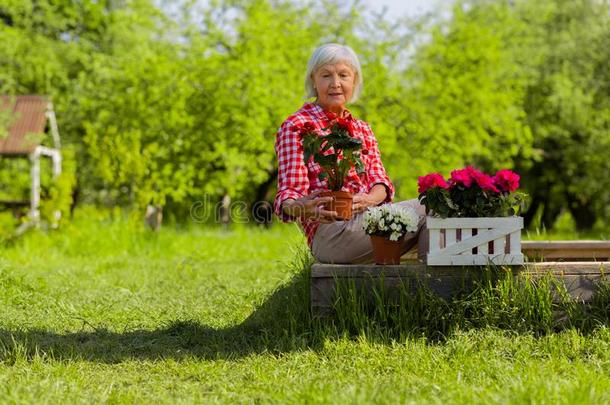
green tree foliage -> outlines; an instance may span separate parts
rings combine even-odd
[[[525,92],[525,82],[520,68],[513,63],[511,52],[503,45],[510,32],[489,25],[488,20],[495,20],[497,25],[515,30],[521,23],[509,13],[506,6],[495,4],[484,11],[478,10],[464,11],[459,3],[453,10],[453,17],[448,26],[434,26],[429,43],[421,47],[413,59],[413,64],[404,72],[403,79],[406,93],[400,107],[406,112],[395,111],[387,117],[398,130],[398,141],[408,147],[395,152],[400,157],[399,162],[410,162],[411,168],[400,173],[413,190],[418,176],[430,171],[447,172],[466,163],[474,164],[490,171],[505,167],[512,167],[513,159],[519,155],[527,155],[531,149],[532,137],[521,105]]]
[[[42,93],[53,97],[64,142],[74,149],[81,200],[143,208],[148,204],[164,205],[176,215],[187,215],[190,204],[201,199],[219,200],[225,195],[251,202],[272,183],[275,170],[274,136],[283,119],[303,104],[303,76],[308,57],[316,46],[329,42],[349,43],[361,57],[365,87],[361,99],[351,107],[356,115],[370,122],[378,138],[386,166],[398,189],[398,198],[415,197],[416,177],[432,171],[446,172],[470,163],[488,171],[516,167],[533,199],[529,216],[538,211],[548,227],[563,207],[570,209],[579,227],[591,227],[594,221],[608,219],[610,179],[607,159],[610,79],[607,67],[610,61],[607,2],[588,0],[457,1],[450,18],[409,20],[370,15],[359,2],[312,1],[306,4],[280,0],[183,1],[158,3],[151,0],[114,1],[4,0],[0,6],[0,92],[12,94]]]
[[[610,25],[610,4],[594,0],[572,1],[558,0],[541,5],[534,2],[521,4],[517,11],[522,19],[534,21],[535,33],[542,39],[538,51],[542,58],[537,68],[537,75],[529,84],[524,105],[529,124],[535,136],[534,148],[540,152],[538,160],[520,162],[528,188],[534,196],[530,217],[538,210],[542,213],[542,223],[550,228],[563,207],[571,212],[579,229],[590,229],[599,220],[605,222],[610,216],[607,208],[610,203],[610,162],[607,155],[610,150],[610,77],[608,70],[610,59]]]
[[[608,74],[609,4],[598,1],[500,1],[457,1],[450,23],[432,28],[430,42],[418,50],[413,63],[404,73],[406,94],[404,103],[395,103],[409,113],[401,115],[398,110],[388,116],[398,129],[398,141],[410,147],[395,152],[402,162],[409,162],[416,172],[398,171],[398,177],[406,176],[409,184],[414,184],[414,177],[423,171],[439,170],[445,172],[464,163],[473,163],[488,170],[514,166],[523,176],[523,183],[532,197],[532,205],[525,218],[530,222],[537,213],[541,215],[543,224],[549,229],[562,209],[569,209],[580,229],[590,229],[596,221],[607,222],[610,187],[610,164],[607,158],[610,142],[608,105],[610,98]]]
[[[80,2],[49,0],[48,1],[10,2],[0,8],[5,24],[1,27],[3,72],[0,78],[0,89],[11,94],[41,93],[50,95],[55,103],[59,124],[65,143],[72,144],[77,153],[81,194],[110,203],[129,203],[138,208],[149,202],[163,203],[167,195],[180,197],[186,194],[181,180],[189,178],[171,166],[180,165],[174,149],[180,149],[180,136],[190,119],[184,112],[185,100],[193,90],[183,81],[185,67],[179,62],[180,46],[163,39],[164,32],[172,26],[170,20],[149,1],[118,2],[112,1],[88,1]]]
[[[316,27],[304,25],[299,21],[309,12],[286,3],[273,5],[266,1],[246,1],[237,4],[224,14],[231,12],[237,16],[229,26],[217,16],[214,7],[202,13],[204,24],[202,31],[190,36],[193,52],[186,58],[192,67],[193,79],[199,89],[188,105],[198,131],[194,146],[201,159],[197,175],[206,194],[217,197],[224,194],[249,200],[253,197],[253,190],[271,176],[275,168],[274,135],[282,120],[302,103],[302,87],[303,79],[301,67],[306,65]]]
[[[140,209],[150,203],[161,205],[170,203],[184,214],[192,202],[206,196],[216,200],[225,194],[252,201],[254,188],[268,180],[274,171],[273,137],[282,119],[302,104],[303,69],[323,30],[318,20],[320,9],[299,8],[287,2],[248,1],[221,4],[216,1],[202,9],[194,2],[183,2],[183,18],[173,22],[149,1],[125,2],[49,2],[32,2],[28,7],[20,3],[9,4],[1,10],[10,22],[3,27],[2,36],[16,36],[25,43],[19,51],[9,46],[3,53],[11,64],[26,64],[33,73],[22,72],[16,67],[2,78],[3,90],[14,93],[50,93],[56,101],[61,130],[77,151],[81,192],[89,200],[113,204],[126,204]],[[81,24],[88,14],[94,14],[96,23]],[[66,83],[56,88],[48,88],[47,83]],[[41,25],[26,23],[41,20]]]

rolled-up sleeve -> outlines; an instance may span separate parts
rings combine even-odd
[[[303,155],[302,142],[298,132],[294,125],[289,122],[285,122],[280,128],[277,134],[275,145],[275,149],[278,160],[278,190],[274,202],[274,212],[284,222],[290,222],[297,219],[282,212],[281,205],[287,199],[298,199],[308,194],[309,186],[309,182],[307,168],[303,161]]]
[[[368,163],[366,169],[368,180],[368,192],[377,184],[381,184],[385,186],[387,191],[387,195],[384,202],[390,202],[394,199],[395,189],[383,165],[380,154],[378,143],[369,125],[365,123],[364,128],[365,143],[368,151]]]

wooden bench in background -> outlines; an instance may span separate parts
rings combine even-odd
[[[555,260],[576,261],[610,261],[610,241],[522,241],[522,251],[529,261],[551,261]]]
[[[317,263],[312,266],[311,274],[310,293],[311,308],[314,315],[327,315],[332,313],[337,281],[351,281],[358,287],[364,287],[369,291],[375,286],[380,286],[383,281],[384,288],[391,289],[407,283],[413,290],[422,284],[443,298],[450,298],[458,292],[476,276],[481,273],[481,267],[427,266],[421,263],[408,263],[392,266],[383,266],[371,264],[359,265],[323,264]],[[522,266],[512,266],[514,272],[522,274],[528,273],[535,277],[540,277],[546,274],[550,274],[562,282],[571,296],[579,301],[586,302],[591,300],[600,282],[607,282],[610,271],[610,242],[598,241],[542,242],[529,242],[523,242],[522,251],[530,261]]]
[[[9,209],[12,211],[14,217],[19,218],[27,214],[27,210],[31,205],[30,201],[16,200],[0,200],[0,210]]]

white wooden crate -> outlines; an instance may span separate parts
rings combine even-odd
[[[429,234],[429,250],[427,256],[427,264],[432,266],[437,265],[486,265],[491,263],[499,265],[518,265],[523,264],[524,260],[521,250],[521,230],[523,226],[523,217],[444,218],[426,217],[426,224]]]

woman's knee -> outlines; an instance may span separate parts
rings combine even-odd
[[[425,206],[420,203],[418,199],[408,199],[410,200],[405,200],[397,202],[396,204],[400,205],[400,206],[413,208],[417,214],[421,217],[425,216],[426,215]]]
[[[315,258],[319,261],[325,263],[329,263],[346,264],[360,262],[372,254],[372,246],[370,242],[370,237],[365,233],[363,229],[356,224],[349,224],[353,226],[346,226],[339,236],[330,240],[326,240],[321,243],[316,243],[312,252]]]

